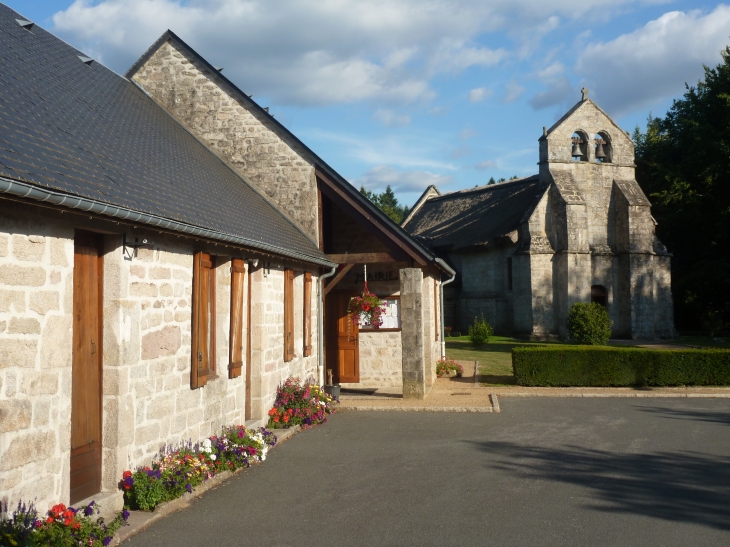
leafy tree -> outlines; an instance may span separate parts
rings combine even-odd
[[[404,220],[408,214],[410,209],[407,205],[400,205],[390,185],[388,185],[385,191],[379,194],[366,189],[361,185],[360,193],[366,197],[374,204],[379,207],[382,211],[398,224]]]
[[[673,291],[675,302],[675,321],[680,328],[718,331],[718,323],[726,326],[730,321],[730,46],[721,53],[723,62],[712,68],[705,66],[704,79],[695,86],[688,86],[683,98],[675,100],[664,118],[649,117],[646,132],[642,133],[637,126],[634,136],[636,147],[637,180],[653,202],[652,213],[658,222],[657,235],[673,254]]]

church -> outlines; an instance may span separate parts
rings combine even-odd
[[[574,302],[597,302],[605,306],[613,323],[613,337],[640,339],[675,337],[671,288],[671,255],[657,237],[649,201],[635,179],[634,144],[629,135],[589,98],[584,88],[581,100],[539,138],[539,173],[525,178],[442,194],[433,185],[423,193],[402,225],[406,231],[441,256],[458,272],[455,282],[444,287],[444,323],[462,332],[481,314],[500,333],[512,333],[538,339],[566,336],[566,318]]]

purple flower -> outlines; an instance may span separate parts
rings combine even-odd
[[[111,543],[112,539],[112,537],[110,536],[106,536],[103,541],[102,544],[103,542],[104,547],[106,547]]]
[[[130,512],[126,509],[125,508],[122,512],[122,516],[124,521],[126,522],[128,519],[130,515]]]
[[[93,506],[94,502],[92,501],[89,505],[84,508],[84,515],[88,517],[93,515],[94,511],[93,510]]]
[[[192,487],[190,483],[187,483],[186,486],[186,490],[190,493],[192,493]]]

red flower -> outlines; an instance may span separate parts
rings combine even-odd
[[[123,478],[127,478],[132,476],[132,472],[128,470],[123,473]]]

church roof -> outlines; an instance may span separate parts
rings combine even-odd
[[[436,251],[453,251],[485,246],[491,243],[496,243],[500,238],[509,237],[512,241],[516,241],[516,234],[512,234],[530,215],[547,187],[539,183],[538,174],[526,178],[429,197],[411,217],[404,227],[408,232],[428,245]]]
[[[3,188],[26,188],[28,197],[54,196],[51,202],[65,206],[83,201],[100,214],[125,217],[135,221],[323,265],[332,264],[309,238],[235,172],[135,85],[36,25],[21,25],[25,18],[0,3],[0,178]]]

